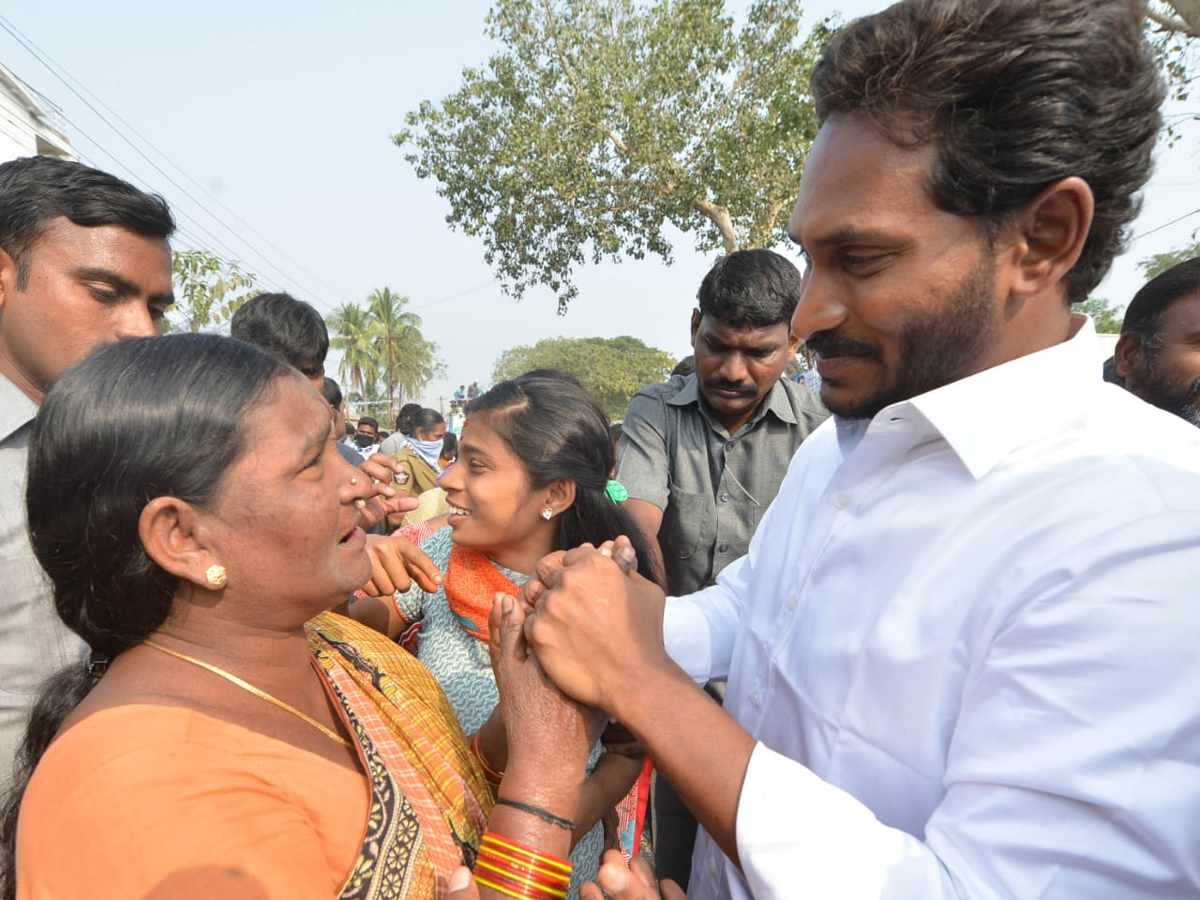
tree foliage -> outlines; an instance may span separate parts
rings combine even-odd
[[[562,338],[544,339],[531,346],[521,346],[505,351],[496,361],[493,373],[494,381],[508,380],[533,369],[544,368],[558,369],[573,374],[599,403],[611,419],[622,419],[633,394],[649,383],[665,381],[676,362],[668,353],[648,346],[637,338],[623,336],[615,338]]]
[[[436,357],[437,345],[423,336],[421,317],[405,308],[411,301],[385,287],[371,292],[365,308],[353,303],[342,304],[326,321],[331,334],[330,347],[342,353],[338,372],[348,391],[377,415],[391,421],[406,398],[415,398],[431,380],[441,374],[444,368]]]
[[[484,240],[486,261],[497,269],[504,289],[518,298],[531,284],[547,285],[558,294],[560,313],[577,294],[571,274],[579,264],[652,253],[671,261],[671,227],[693,235],[698,250],[770,245],[782,238],[803,163],[817,128],[807,84],[811,68],[829,33],[824,21],[802,36],[800,0],[753,0],[740,30],[719,0],[657,0],[645,9],[628,0],[499,0],[487,17],[487,33],[504,47],[482,67],[464,69],[462,88],[438,104],[426,101],[406,116],[406,128],[393,137],[421,178],[434,178],[451,207],[448,223]]]
[[[1200,240],[1196,240],[1198,235],[1194,234],[1192,243],[1176,250],[1155,254],[1138,262],[1138,266],[1142,271],[1147,280],[1151,279],[1180,263],[1200,256]]]
[[[1098,297],[1091,297],[1081,303],[1074,305],[1071,310],[1085,313],[1093,319],[1097,333],[1104,334],[1120,334],[1124,316],[1124,307],[1118,307],[1106,299]]]
[[[166,330],[199,332],[227,321],[240,306],[258,292],[254,288],[254,275],[242,270],[236,262],[228,262],[206,250],[172,252],[173,285],[176,302],[168,314]]]

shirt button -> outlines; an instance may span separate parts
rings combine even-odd
[[[730,442],[726,443],[725,448],[724,448],[727,453],[733,450],[735,446],[734,442]]]
[[[710,874],[716,875],[718,866],[716,860],[711,854],[707,861],[707,866]]]
[[[721,494],[719,500],[723,503],[728,502],[729,498],[729,494],[727,492]]]
[[[850,503],[851,498],[847,493],[839,492],[834,496],[834,504],[839,509],[845,509]]]
[[[789,611],[794,611],[798,604],[798,598],[795,594],[791,594],[788,599],[786,606]]]
[[[761,692],[756,690],[752,695],[751,700],[752,704],[757,707],[761,705],[762,699]]]
[[[720,543],[717,548],[719,553],[725,553],[728,549],[728,545],[725,543]]]

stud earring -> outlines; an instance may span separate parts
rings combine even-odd
[[[206,578],[209,585],[214,588],[221,588],[226,584],[227,578],[225,567],[215,564],[206,569]]]
[[[549,522],[553,516],[553,511],[550,507],[546,507],[541,510],[540,514],[543,519]]]
[[[351,485],[357,485],[358,481],[356,477],[352,477],[349,481]]]

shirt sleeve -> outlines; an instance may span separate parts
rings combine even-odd
[[[666,406],[658,396],[642,391],[632,398],[622,428],[616,477],[626,489],[630,498],[646,501],[661,509],[665,509],[669,499],[669,449],[667,445]]]
[[[940,898],[1162,898],[1200,895],[1200,721],[1195,700],[1200,694],[1200,622],[1193,594],[1200,577],[1193,515],[1166,513],[1116,529],[1061,557],[1059,571],[1013,574],[1032,580],[1026,594],[979,629],[973,669],[949,738],[942,798],[925,825],[923,839],[883,824],[854,797],[820,779],[805,767],[759,744],[750,760],[737,811],[737,843],[744,876],[756,900],[798,896],[854,900],[936,900]]]

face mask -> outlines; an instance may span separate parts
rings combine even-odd
[[[409,438],[408,443],[418,455],[431,465],[435,471],[439,470],[439,460],[444,444],[444,439],[440,439],[436,441],[424,441],[413,438]]]
[[[358,433],[354,434],[354,441],[357,446],[362,449],[365,449],[371,446],[376,442],[375,438],[369,435]]]

